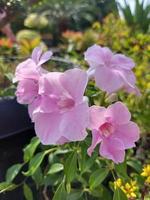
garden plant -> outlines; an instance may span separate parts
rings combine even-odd
[[[0,199],[7,199],[7,195],[13,198],[14,193],[26,200],[150,200],[150,157],[149,153],[150,145],[150,37],[150,21],[149,17],[150,5],[146,5],[144,0],[135,0],[135,7],[133,12],[128,1],[124,0],[125,6],[123,7],[116,0],[26,0],[0,0],[0,26],[1,30],[0,37],[0,97],[4,103],[6,99],[14,101],[17,107],[21,107],[20,113],[14,113],[14,122],[17,116],[23,116],[22,109],[26,114],[26,120],[31,129],[8,140],[14,144],[8,148],[11,153],[15,145],[19,146],[21,139],[25,140],[20,146],[16,159],[11,156],[11,162],[0,172]],[[119,10],[123,13],[124,19],[119,16]],[[18,157],[22,151],[22,160]],[[1,178],[5,172],[5,179]],[[7,128],[11,128],[9,122]],[[6,154],[4,149],[2,155]]]
[[[106,199],[121,200],[148,199],[150,178],[150,165],[142,166],[142,164],[134,159],[135,152],[133,148],[140,137],[140,130],[137,124],[132,121],[130,112],[124,103],[114,98],[120,89],[126,93],[133,93],[135,98],[140,98],[140,92],[136,85],[136,79],[132,70],[135,65],[134,61],[130,58],[120,53],[114,53],[107,47],[102,47],[98,45],[93,45],[86,50],[83,57],[89,66],[87,70],[78,67],[61,72],[50,72],[42,67],[44,63],[51,59],[53,53],[49,51],[43,53],[40,47],[34,49],[30,58],[22,62],[17,66],[13,82],[17,84],[16,96],[19,103],[27,105],[29,114],[34,124],[37,136],[32,139],[29,145],[24,148],[24,154],[23,163],[17,163],[8,169],[6,175],[6,180],[0,184],[0,191],[3,192],[14,190],[18,187],[23,187],[24,195],[26,199],[39,199],[40,195],[45,199],[51,199],[55,200],[64,199],[72,200],[77,199]],[[22,181],[18,182],[16,179],[19,173],[22,173]]]

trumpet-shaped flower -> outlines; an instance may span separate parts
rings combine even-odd
[[[88,150],[88,154],[91,155],[97,145],[100,143],[100,147],[99,151],[100,155],[104,157],[112,160],[116,163],[120,163],[123,162],[125,154],[125,149],[128,149],[135,146],[135,142],[139,139],[139,128],[134,122],[130,121],[131,116],[130,113],[127,108],[124,104],[120,102],[116,102],[107,108],[95,106],[90,107],[90,128],[92,131],[92,143]]]
[[[90,77],[94,77],[96,82],[96,84],[100,89],[109,93],[115,92],[123,88],[124,89],[128,92],[130,93],[132,92],[137,94],[138,95],[140,94],[138,90],[135,85],[136,79],[132,70],[135,64],[134,64],[133,60],[127,57],[122,54],[113,54],[111,50],[110,49],[106,47],[102,47],[98,45],[93,45],[92,47],[88,48],[84,55],[85,55],[85,59],[88,63],[90,67],[88,71],[89,78]]]
[[[28,104],[32,102],[34,98],[38,95],[38,84],[40,77],[43,73],[47,73],[47,71],[42,68],[41,65],[50,59],[52,55],[52,51],[48,51],[42,54],[42,50],[38,47],[33,50],[33,52],[31,58],[28,59],[19,64],[16,69],[15,75],[14,82],[19,82],[17,88],[16,94],[18,102],[24,104]]]
[[[86,87],[88,78],[86,72],[79,69],[72,69],[63,73],[57,72],[51,72],[46,74],[41,77],[39,84],[39,96],[33,103],[29,105],[29,113],[32,119],[35,124],[35,130],[37,135],[40,139],[43,144],[62,144],[68,141],[78,141],[82,140],[86,137],[87,133],[86,134],[86,129],[88,125],[88,121],[89,117],[88,116],[89,110],[87,101],[83,97],[84,92]]]

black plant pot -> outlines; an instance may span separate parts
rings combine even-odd
[[[6,99],[1,99],[0,102],[0,156],[0,182],[4,181],[5,179],[5,175],[8,168],[12,165],[16,163],[22,162],[23,154],[22,150],[24,146],[28,143],[29,143],[30,139],[35,135],[33,125],[29,117],[28,112],[26,107],[17,103],[15,98],[8,98]],[[23,194],[20,188],[19,190],[14,191],[1,195],[0,196],[0,200],[23,200]]]

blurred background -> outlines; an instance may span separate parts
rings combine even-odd
[[[120,93],[118,98],[126,102],[133,115],[133,119],[140,125],[143,138],[138,150],[142,160],[149,156],[144,151],[149,148],[150,118],[150,0],[0,0],[0,95],[1,97],[14,95],[15,87],[11,82],[16,65],[30,55],[34,47],[41,45],[40,46],[45,50],[49,48],[53,51],[55,56],[48,64],[48,68],[51,70],[63,70],[73,66],[73,64],[86,67],[86,64],[83,60],[83,53],[90,45],[97,44],[111,48],[115,52],[120,52],[134,59],[136,66],[134,70],[137,78],[137,85],[140,89],[142,95],[140,98],[136,98],[132,95],[128,95]]]

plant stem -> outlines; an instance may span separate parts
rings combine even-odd
[[[43,196],[45,200],[50,200],[47,195],[47,186],[45,186],[42,193],[43,193]]]

